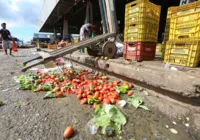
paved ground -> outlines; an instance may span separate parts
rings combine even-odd
[[[18,91],[16,83],[11,79],[16,75],[20,75],[21,66],[18,65],[24,60],[31,57],[33,54],[33,49],[21,49],[14,57],[10,56],[5,56],[1,50],[0,53],[0,58],[1,62],[0,73],[0,100],[4,101],[5,105],[0,107],[0,140],[62,140],[63,132],[68,125],[71,125],[75,128],[76,132],[72,139],[75,140],[94,140],[109,139],[98,135],[92,136],[85,131],[85,126],[92,117],[92,110],[87,108],[87,106],[81,106],[74,95],[61,99],[42,100],[43,95],[42,93],[34,94],[30,91]],[[136,139],[149,140],[164,140],[168,139],[173,140],[196,140],[200,139],[200,134],[196,134],[200,129],[200,112],[199,105],[190,105],[173,100],[152,91],[147,90],[149,97],[144,92],[139,95],[143,97],[146,104],[151,110],[150,112],[142,110],[137,110],[130,106],[123,108],[122,111],[128,118],[128,124],[123,129],[123,140],[128,140],[132,135],[136,136]],[[170,132],[166,127],[166,125],[177,130],[178,134],[176,135]],[[187,122],[190,126],[188,127],[184,126]],[[173,124],[174,120],[177,124]]]

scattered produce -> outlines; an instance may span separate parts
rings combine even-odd
[[[134,86],[130,83],[125,82],[121,83],[118,81],[111,81],[108,76],[99,76],[98,71],[94,74],[89,73],[88,70],[77,71],[64,68],[63,72],[53,71],[45,72],[39,71],[35,74],[33,73],[29,73],[19,76],[13,78],[20,84],[19,89],[24,90],[31,90],[35,92],[45,91],[46,93],[42,99],[59,98],[66,96],[70,94],[75,94],[81,105],[88,104],[88,108],[94,108],[95,110],[94,121],[95,127],[100,128],[102,133],[108,136],[121,135],[121,126],[126,124],[127,121],[124,115],[119,111],[115,105],[116,103],[120,103],[120,96],[123,94],[128,96],[127,103],[131,104],[137,108],[139,107],[144,109],[149,110],[146,106],[142,106],[143,102],[141,98],[135,96],[133,90]],[[73,128],[70,126],[65,130],[64,135],[65,138],[69,138],[74,132]],[[103,107],[100,106],[101,103],[103,103]],[[120,106],[124,106],[126,103],[124,100],[125,104]]]
[[[95,108],[94,124],[97,128],[101,129],[102,134],[109,136],[109,137],[115,135],[120,135],[122,133],[121,130],[121,126],[126,124],[127,122],[126,118],[120,110],[118,110],[116,106],[112,105],[104,105],[101,109],[99,106]]]
[[[140,108],[138,107],[145,109],[143,110],[148,110],[150,109],[145,106],[141,104],[143,104],[143,101],[141,97],[138,97],[134,95],[133,95],[131,96],[127,99],[127,103],[131,104],[132,105],[137,108]]]
[[[74,130],[72,126],[68,126],[70,127],[67,127],[64,133],[64,138],[70,138],[74,132]]]

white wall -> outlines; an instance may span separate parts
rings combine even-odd
[[[40,12],[40,14],[38,20],[38,30],[40,30],[48,18],[55,7],[59,1],[60,0],[44,0],[42,8]]]

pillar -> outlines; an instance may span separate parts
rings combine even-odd
[[[117,32],[117,28],[118,26],[116,14],[115,5],[115,0],[105,0],[106,4],[107,18],[108,18],[109,28],[110,32]]]
[[[68,33],[68,20],[66,19],[64,19],[63,24],[63,38],[67,37]]]
[[[54,36],[56,40],[57,38],[57,33],[55,25],[54,27]]]

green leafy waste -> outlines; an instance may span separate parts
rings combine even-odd
[[[94,119],[95,117],[95,121],[94,123],[96,127],[101,129],[102,134],[107,134],[108,136],[107,132],[108,128],[112,130],[112,131],[118,135],[120,135],[122,133],[121,130],[121,126],[126,124],[127,123],[127,119],[126,118],[123,114],[116,106],[112,105],[106,105],[101,108],[98,105],[95,110],[95,114]]]
[[[133,95],[131,96],[127,99],[127,103],[128,103],[132,105],[137,108],[143,108],[145,110],[149,110],[149,108],[143,105],[142,106],[143,102],[142,98],[134,95]]]
[[[126,94],[128,92],[129,88],[129,86],[128,85],[125,85],[121,86],[117,86],[116,89],[117,92],[120,93]]]
[[[19,89],[24,90],[31,90],[35,91],[36,89],[36,87],[33,82],[34,82],[34,80],[38,79],[38,76],[32,73],[26,73],[26,74],[14,77],[13,79],[18,83],[20,84],[20,85]]]

